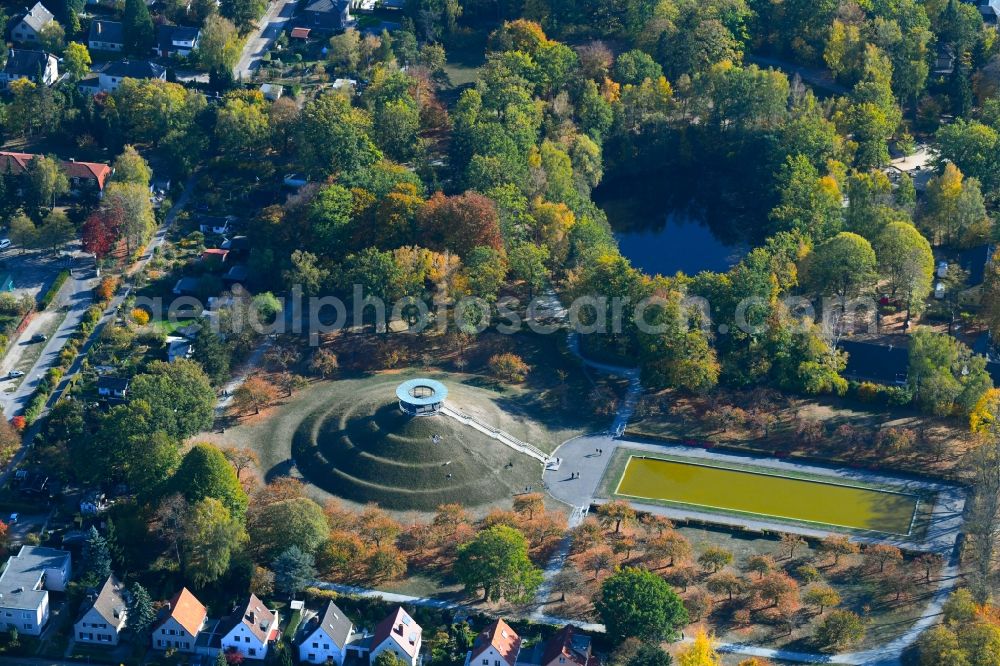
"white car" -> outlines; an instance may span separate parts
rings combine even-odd
[[[12,513],[11,513],[9,517],[8,524],[15,524],[17,523],[19,518],[19,514],[16,512]]]
[[[18,378],[23,377],[25,373],[23,371],[15,370],[11,370],[7,375],[9,379],[14,379]]]
[[[3,250],[8,248],[11,247],[12,243],[10,239],[8,238],[2,238],[4,239],[0,239],[0,250]]]
[[[944,261],[940,261],[937,265],[936,273],[937,277],[942,278],[948,277],[947,276],[949,266],[948,262]]]

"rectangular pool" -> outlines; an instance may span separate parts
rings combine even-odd
[[[697,507],[812,523],[826,526],[875,531],[888,534],[909,535],[919,498],[909,494],[842,484],[835,479],[829,482],[785,477],[778,472],[738,470],[710,464],[681,462],[634,456],[630,456],[615,494],[634,498],[675,502]]]

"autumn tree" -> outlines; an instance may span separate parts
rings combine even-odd
[[[471,191],[460,195],[447,196],[439,192],[430,197],[418,215],[418,220],[423,237],[432,249],[450,250],[465,258],[477,247],[489,247],[499,251],[502,247],[499,220],[495,204],[492,200],[480,194]]]
[[[716,573],[726,566],[732,563],[733,559],[733,553],[718,546],[709,546],[697,559],[699,564],[707,570]]]
[[[494,355],[488,360],[488,365],[492,374],[503,381],[511,383],[521,383],[525,380],[530,368],[518,355],[509,352]]]
[[[600,505],[597,511],[600,521],[605,527],[609,527],[613,524],[615,528],[615,534],[620,533],[622,526],[634,523],[636,519],[636,512],[628,502],[624,500],[614,500]]]
[[[536,513],[540,513],[544,512],[544,500],[545,496],[541,493],[526,493],[528,494],[517,495],[514,499],[513,504],[513,508],[517,513],[528,514],[528,521],[533,520]]]
[[[653,560],[667,560],[670,567],[674,566],[676,561],[685,559],[691,555],[692,549],[689,541],[681,534],[671,529],[646,542],[646,556]]]
[[[260,507],[254,506],[249,513],[247,529],[251,537],[253,551],[264,558],[273,557],[289,546],[297,546],[301,551],[311,554],[328,538],[330,530],[323,509],[316,502],[306,497],[296,497],[276,501]]]
[[[245,447],[227,447],[222,450],[226,458],[233,466],[239,479],[243,471],[253,466],[259,466],[260,460],[256,452],[252,449]]]
[[[838,592],[828,585],[821,584],[810,587],[805,593],[803,597],[805,603],[816,607],[819,614],[823,614],[826,608],[839,605],[841,598]]]
[[[278,397],[278,391],[270,382],[258,375],[250,376],[239,388],[233,392],[233,409],[238,414],[245,414],[251,412],[258,415],[261,409],[271,405]]]
[[[708,634],[702,627],[696,631],[693,642],[687,647],[681,649],[677,655],[677,662],[679,666],[722,666],[722,659],[715,647],[716,642],[714,636]]]
[[[374,505],[368,505],[358,517],[356,523],[357,534],[366,542],[379,548],[394,541],[402,530],[401,526],[385,511]]]
[[[865,548],[864,555],[867,562],[878,567],[878,572],[883,573],[887,564],[897,564],[903,560],[903,555],[899,548],[888,544],[874,544]]]
[[[732,601],[735,595],[741,594],[747,590],[749,586],[746,580],[731,571],[722,571],[712,576],[707,583],[707,589],[714,594],[726,594],[729,601]]]
[[[857,553],[860,549],[858,544],[850,541],[849,537],[838,535],[829,535],[822,540],[818,547],[819,552],[833,556],[833,565],[837,566],[843,556]]]
[[[821,648],[832,650],[839,650],[849,647],[858,643],[863,639],[866,632],[865,622],[861,617],[851,611],[843,610],[833,610],[820,621],[815,630],[815,641]]]
[[[332,350],[320,348],[314,352],[310,361],[310,369],[324,379],[328,379],[335,375],[339,367],[339,361],[337,356]]]

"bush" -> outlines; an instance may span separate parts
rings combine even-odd
[[[130,316],[135,323],[140,326],[145,326],[149,323],[150,315],[148,311],[142,308],[135,308],[131,310]]]
[[[849,384],[848,394],[863,403],[887,406],[903,406],[909,404],[912,400],[912,396],[907,386],[891,386],[867,382],[851,382]]]
[[[95,290],[95,295],[99,302],[106,303],[110,301],[119,288],[120,280],[117,276],[105,276],[98,285]]]

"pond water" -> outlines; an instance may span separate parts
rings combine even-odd
[[[678,206],[670,201],[670,194],[662,192],[653,196],[646,187],[636,188],[631,196],[623,192],[621,186],[610,190],[598,191],[595,195],[597,202],[606,213],[619,245],[621,254],[630,260],[633,266],[649,274],[673,275],[679,271],[691,275],[704,271],[725,272],[739,261],[748,251],[748,245],[743,240],[733,237],[733,233],[708,222],[703,212],[691,206]]]

